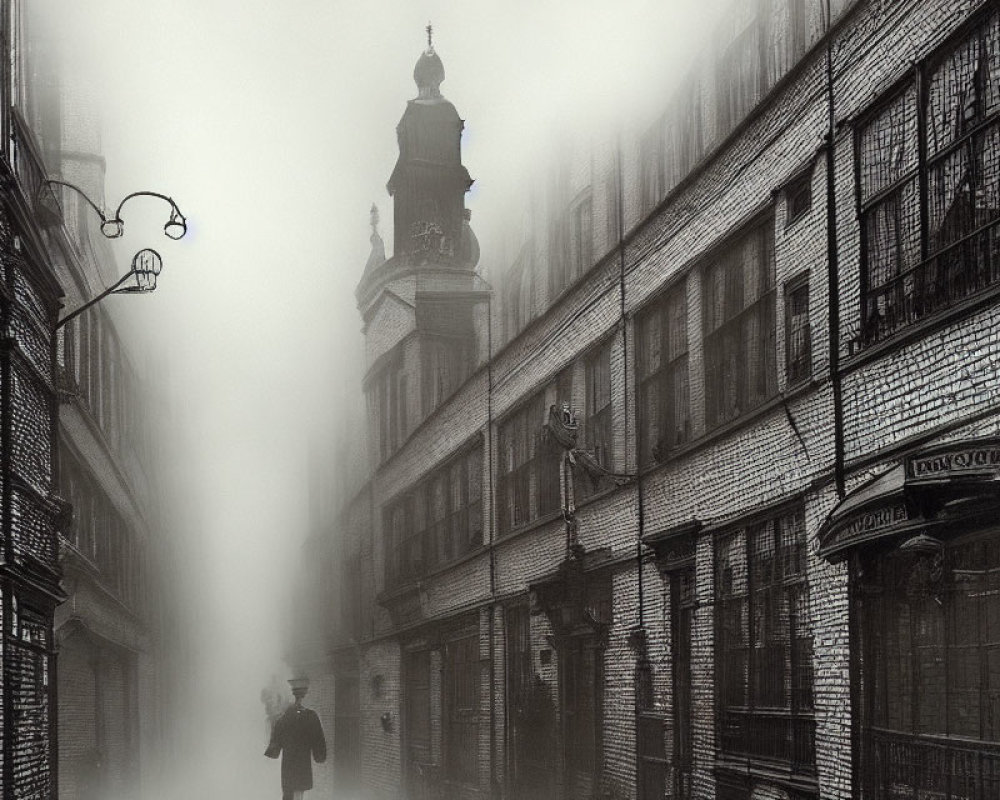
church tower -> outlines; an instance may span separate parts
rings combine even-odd
[[[486,302],[488,295],[475,271],[480,253],[464,198],[473,181],[462,162],[461,140],[464,123],[453,104],[441,95],[440,86],[445,77],[444,66],[433,45],[431,25],[427,27],[427,48],[420,54],[413,72],[418,95],[408,102],[397,128],[399,155],[386,187],[393,201],[393,253],[387,258],[378,226],[378,209],[372,206],[371,252],[355,294],[364,323],[366,355],[366,380],[375,464],[385,462],[416,426],[459,387],[485,357]]]
[[[454,258],[461,240],[465,194],[473,182],[461,160],[461,136],[464,124],[453,104],[442,96],[439,87],[445,76],[443,63],[433,48],[430,25],[428,28],[428,48],[419,56],[413,75],[419,95],[409,102],[397,129],[399,157],[386,187],[394,202],[394,253],[406,254],[416,261],[438,258]]]

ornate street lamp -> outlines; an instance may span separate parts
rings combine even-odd
[[[170,238],[176,240],[183,238],[187,231],[186,219],[173,199],[160,193],[149,191],[139,191],[129,194],[121,201],[116,209],[113,217],[109,218],[99,206],[91,200],[83,190],[73,184],[58,179],[47,179],[43,184],[63,186],[72,190],[81,196],[84,200],[98,215],[101,220],[101,232],[107,238],[118,238],[122,236],[124,231],[124,221],[121,217],[121,212],[124,205],[133,198],[143,196],[158,198],[168,203],[171,208],[171,215],[169,219],[164,225],[164,234]]]
[[[163,227],[164,235],[175,240],[183,238],[187,231],[187,220],[173,199],[160,193],[149,191],[140,191],[129,194],[120,202],[111,218],[82,190],[73,184],[58,179],[47,179],[42,184],[47,186],[56,185],[72,189],[94,210],[101,220],[101,232],[107,239],[120,238],[124,231],[124,221],[121,216],[122,207],[134,197],[153,197],[166,201],[170,207],[170,217]],[[83,305],[57,322],[56,329],[60,328],[74,318],[111,294],[146,293],[155,291],[157,278],[162,269],[162,258],[156,250],[146,248],[137,252],[132,260],[130,268],[117,282]]]
[[[79,315],[111,294],[146,293],[154,291],[156,287],[156,280],[162,269],[162,259],[158,252],[149,248],[137,252],[133,258],[130,269],[118,281],[82,306],[56,322],[56,329],[60,328]]]

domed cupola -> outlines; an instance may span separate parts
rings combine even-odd
[[[420,56],[414,68],[413,77],[418,89],[418,99],[427,99],[441,96],[439,87],[445,78],[445,73],[443,63],[432,46],[432,27],[428,24],[428,47]]]
[[[400,155],[386,187],[394,202],[394,257],[406,259],[415,264],[439,261],[454,261],[462,245],[464,196],[473,182],[461,160],[461,138],[464,122],[453,105],[441,95],[440,86],[445,77],[444,66],[432,43],[432,27],[427,25],[427,47],[421,54],[415,66],[413,76],[418,88],[418,96],[409,102],[396,130]]]

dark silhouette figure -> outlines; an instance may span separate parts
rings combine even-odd
[[[303,792],[313,787],[312,760],[322,764],[326,758],[326,744],[320,720],[315,712],[302,706],[302,699],[307,692],[308,682],[304,679],[295,679],[290,682],[296,702],[277,719],[272,729],[271,740],[264,754],[271,759],[281,755],[281,783],[284,800],[300,800]]]

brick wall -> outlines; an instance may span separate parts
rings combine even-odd
[[[625,215],[632,229],[625,250],[625,321],[621,320],[620,265],[614,252],[554,298],[547,279],[547,225],[589,185],[594,209],[595,254],[608,252],[611,208],[604,186],[616,163],[599,144],[586,158],[578,153],[545,190],[537,222],[517,238],[532,242],[539,268],[528,280],[536,318],[513,339],[504,343],[502,297],[493,300],[494,357],[492,398],[483,368],[415,429],[405,444],[372,478],[372,517],[361,525],[373,591],[383,588],[381,506],[408,489],[476,436],[496,443],[496,422],[611,334],[613,465],[619,472],[635,471],[636,454],[634,314],[680,276],[687,275],[691,442],[643,477],[642,531],[635,480],[581,502],[576,512],[579,542],[590,552],[606,547],[618,564],[614,573],[612,623],[603,660],[603,790],[625,796],[635,796],[634,655],[627,634],[640,617],[635,556],[637,537],[698,519],[715,531],[792,498],[804,498],[810,552],[806,567],[814,655],[817,782],[822,799],[850,797],[851,739],[847,572],[843,565],[830,565],[815,554],[815,533],[838,499],[831,485],[834,459],[829,361],[825,134],[827,126],[825,46],[807,53],[792,80],[777,84],[785,65],[774,64],[768,100],[727,141],[707,77],[700,107],[707,134],[698,173],[673,187],[668,201],[644,219],[639,196],[638,138],[626,135],[623,145]],[[994,377],[1000,362],[996,311],[987,307],[934,334],[849,365],[844,387],[847,458],[868,461],[847,479],[849,489],[894,463],[888,454],[920,436],[928,439],[974,415],[984,415],[976,430],[996,431]],[[859,325],[859,250],[854,191],[854,156],[850,120],[982,2],[833,3],[834,18],[842,20],[833,47],[838,130],[833,146],[842,315],[847,333],[839,342],[842,359],[850,356],[848,341]],[[702,264],[719,244],[763,212],[773,214],[775,254],[775,353],[778,397],[731,425],[711,430],[706,415]],[[506,769],[504,619],[495,608],[491,645],[488,607],[494,601],[523,597],[531,583],[552,572],[565,555],[566,531],[562,518],[541,519],[517,533],[489,532],[491,486],[484,489],[484,540],[495,545],[427,579],[421,587],[426,630],[470,609],[480,609],[481,719],[488,719],[491,694],[496,700],[496,749],[490,750],[489,725],[480,725],[480,791],[486,792],[494,772],[502,786]],[[706,531],[697,540],[692,666],[694,796],[713,797],[715,792],[716,740],[714,534]],[[399,709],[398,646],[388,640],[366,646],[365,671],[386,673],[385,695],[376,702],[362,683],[367,776],[382,797],[398,789],[400,735],[383,733],[377,721],[382,710]],[[665,715],[667,754],[673,753],[669,580],[648,563],[644,575],[643,613],[653,667],[655,707]],[[785,285],[808,275],[812,380],[792,388],[785,375]],[[531,617],[533,667],[558,697],[558,654],[542,665],[551,630],[544,614]],[[811,168],[811,209],[791,222],[782,189],[790,179]],[[809,3],[806,18],[807,45],[816,44],[822,27],[819,3]],[[749,788],[755,798],[783,797],[784,788],[763,778]],[[374,630],[391,638],[391,619],[376,607]],[[485,453],[484,478],[497,475],[496,454]],[[573,391],[583,390],[578,366]],[[440,728],[431,737],[440,751]],[[560,753],[552,770],[561,776]]]
[[[400,649],[398,642],[387,641],[370,644],[361,649],[360,686],[361,783],[373,798],[395,799],[401,796],[402,783],[400,739],[401,724]],[[380,719],[385,712],[391,715],[391,730],[385,732]]]

